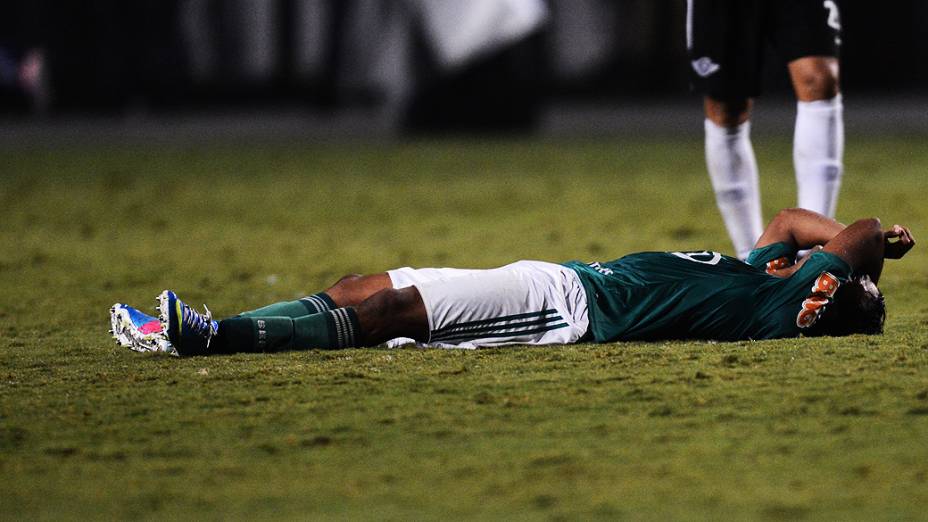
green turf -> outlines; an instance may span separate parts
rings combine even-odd
[[[115,347],[107,335],[107,307],[117,300],[147,307],[165,286],[221,315],[317,291],[345,273],[378,271],[399,265],[489,267],[521,258],[607,260],[631,251],[729,247],[710,192],[699,141],[454,142],[372,146],[246,147],[5,151],[0,173],[0,509],[3,519],[120,518],[290,519],[552,519],[919,519],[928,500],[928,257],[922,245],[903,261],[888,263],[882,283],[890,312],[884,337],[731,343],[642,343],[465,351],[376,349],[183,359],[137,354]],[[911,226],[917,238],[928,233],[928,150],[921,139],[850,141],[839,219],[875,215]],[[788,141],[757,140],[766,215],[795,200]]]

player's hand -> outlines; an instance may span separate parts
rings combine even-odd
[[[824,249],[823,245],[815,245],[810,248],[804,254],[800,259],[800,261],[804,261],[810,256],[815,253],[822,251]]]
[[[889,259],[900,259],[915,245],[915,241],[907,227],[896,224],[884,231],[884,258]]]

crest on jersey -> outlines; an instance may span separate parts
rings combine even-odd
[[[720,70],[720,65],[714,62],[708,57],[702,57],[698,59],[690,62],[695,72],[701,77],[705,78]]]

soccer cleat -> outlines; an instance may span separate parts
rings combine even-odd
[[[163,352],[176,355],[175,350],[163,332],[162,326],[158,318],[150,316],[128,305],[117,303],[110,308],[111,328],[109,332],[115,340],[117,345],[125,347],[138,352]]]
[[[181,301],[173,291],[165,290],[157,298],[159,304],[160,320],[163,331],[179,355],[202,355],[207,354],[211,339],[218,333],[218,322],[213,320],[209,309],[204,305],[205,313],[200,313]]]

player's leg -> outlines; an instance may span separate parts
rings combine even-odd
[[[340,348],[377,345],[397,338],[407,338],[437,346],[466,348],[512,344],[563,344],[578,341],[589,327],[585,292],[575,272],[563,266],[544,262],[524,261],[490,270],[424,269],[401,269],[388,272],[393,288],[384,289],[372,295],[359,304],[299,318],[275,317],[236,317],[219,322],[210,352],[261,352],[314,348]]]
[[[208,313],[200,314],[179,300],[173,292],[165,291],[160,298],[161,314],[170,340],[180,355],[197,355],[214,353],[259,352],[315,348],[329,349],[376,345],[400,337],[441,346],[468,347],[513,344],[563,344],[577,341],[586,333],[589,324],[585,292],[575,272],[563,266],[544,262],[525,261],[490,270],[425,269],[421,270],[401,269],[388,272],[387,277],[344,284],[352,288],[359,284],[368,288],[389,283],[392,287],[381,289],[358,304],[296,318],[279,316],[268,317],[238,316],[214,322]]]
[[[834,218],[843,173],[844,128],[843,121],[843,106],[838,84],[838,59],[833,57],[816,56],[799,58],[789,63],[789,70],[798,100],[793,151],[799,207],[815,211]]]
[[[325,312],[340,307],[358,305],[372,295],[384,289],[392,288],[390,277],[385,273],[369,275],[362,275],[354,274],[345,276],[326,290],[297,300],[279,302],[254,310],[241,313],[241,317],[271,317],[278,316],[295,318]]]
[[[397,289],[389,288],[379,291],[363,301],[356,309],[360,326],[359,344],[363,346],[375,346],[397,338],[409,338],[422,342],[428,340],[429,324],[427,312],[419,291],[415,286]]]
[[[482,271],[457,269],[419,269],[401,268],[390,272],[365,276],[353,275],[344,277],[324,292],[311,296],[331,307],[312,314],[308,305],[318,306],[314,299],[308,299],[273,304],[258,310],[219,321],[213,321],[209,313],[201,314],[180,301],[173,292],[165,291],[159,298],[161,317],[171,343],[180,355],[194,355],[214,353],[263,352],[311,348],[343,348],[376,344],[398,338],[420,341],[429,333],[418,290],[411,286],[418,282],[440,282]]]
[[[216,350],[224,352],[271,352],[314,347],[319,348],[343,348],[379,344],[395,337],[407,337],[418,339],[427,333],[427,323],[418,293],[413,287],[396,291],[388,273],[370,275],[350,275],[342,278],[327,290],[296,301],[278,303],[219,322],[218,327]],[[393,337],[381,338],[385,334]]]
[[[383,273],[368,275],[351,274],[343,277],[333,285],[324,291],[297,300],[280,302],[239,314],[243,317],[258,317],[281,316],[295,318],[320,313],[340,307],[356,306],[381,290],[411,286],[416,282],[422,282],[426,280],[448,279],[475,272],[470,269],[438,268],[413,269],[406,267]],[[416,274],[415,278],[410,276]]]
[[[794,143],[794,158],[799,206],[833,217],[835,212],[843,171],[844,128],[842,102],[839,87],[839,72],[838,57],[841,40],[841,27],[837,0],[814,2],[802,0],[781,0],[772,4],[771,19],[771,39],[786,62],[798,101]]]
[[[237,316],[217,321],[212,320],[210,313],[199,313],[181,301],[173,292],[165,291],[159,298],[162,321],[171,344],[179,355],[200,355],[245,352],[270,352],[311,348],[336,349],[379,344],[395,337],[406,337],[423,341],[428,334],[428,319],[417,289],[412,286],[401,289],[382,289],[355,306],[340,307],[323,312],[294,318],[283,316]]]
[[[294,318],[286,317],[234,317],[219,322],[214,351],[221,353],[248,352],[271,352],[317,348],[322,349],[336,349],[377,345],[397,337],[406,337],[424,341],[428,333],[428,321],[422,301],[415,287],[400,289],[384,289],[372,295],[356,306],[341,307],[321,313]]]
[[[687,40],[692,69],[691,77],[694,90],[704,94],[705,124],[705,149],[707,168],[715,194],[717,204],[738,256],[744,259],[763,230],[757,166],[750,137],[750,113],[752,98],[760,93],[763,42],[760,3],[750,0],[689,0],[687,15]]]
[[[706,96],[704,105],[706,114],[705,127],[705,153],[707,168],[717,204],[737,255],[744,260],[763,231],[758,169],[750,137],[750,111],[752,100],[748,99],[721,101]]]
[[[272,351],[307,348],[340,348],[375,345],[391,341],[396,345],[427,340],[429,323],[416,285],[428,283],[440,286],[459,278],[489,271],[451,268],[433,268],[415,269],[404,267],[379,274],[364,276],[346,276],[323,293],[337,307],[317,314],[299,317],[274,317],[249,315],[220,322],[218,331],[230,334],[234,345],[226,345],[225,349],[233,351]]]

